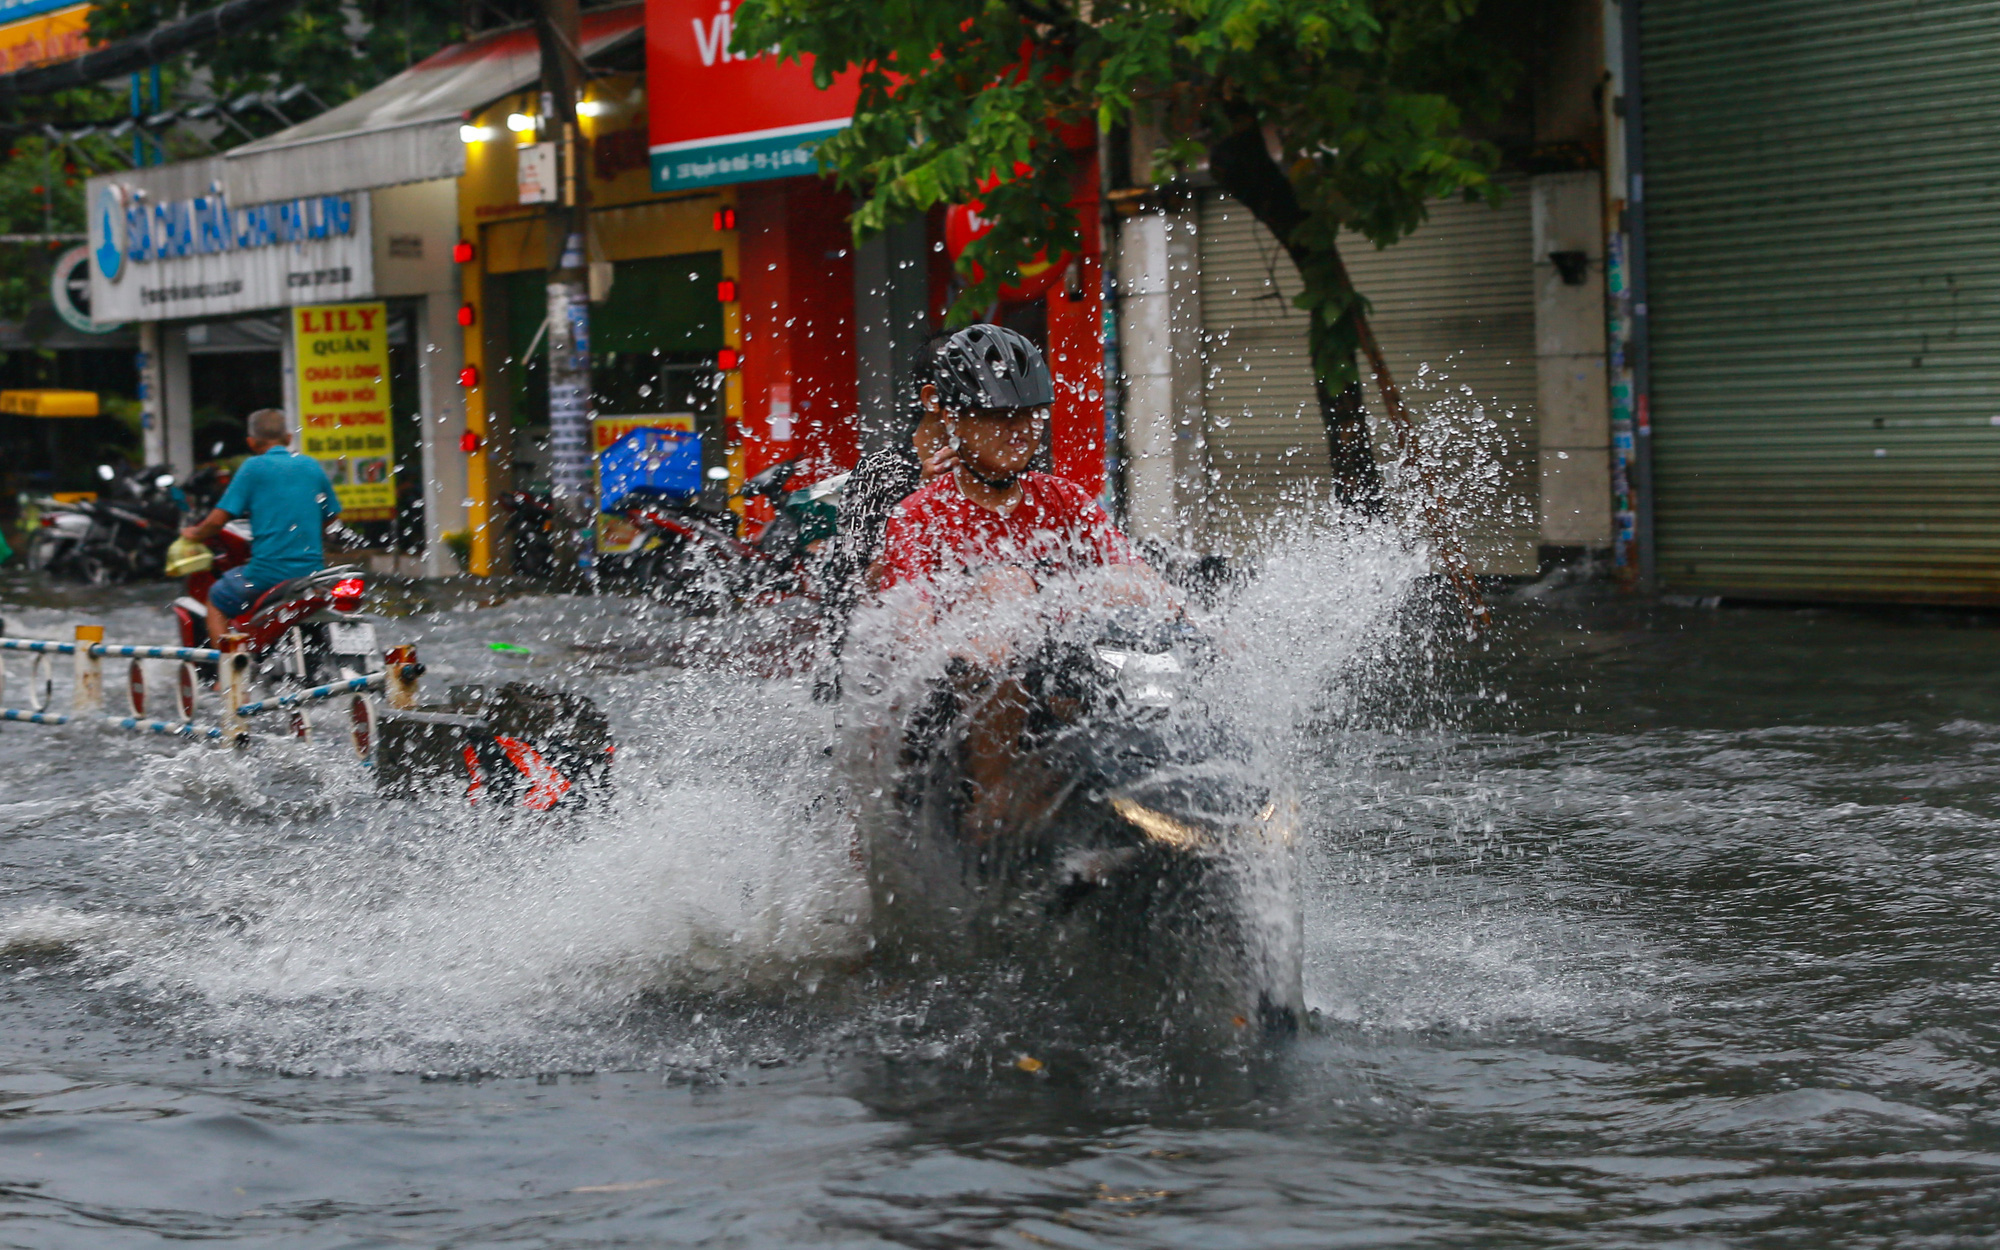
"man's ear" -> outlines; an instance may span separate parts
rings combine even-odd
[[[927,412],[938,413],[941,409],[937,387],[932,383],[924,383],[920,389],[919,394],[920,402]]]

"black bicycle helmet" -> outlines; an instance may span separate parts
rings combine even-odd
[[[1015,409],[1045,407],[1054,401],[1051,375],[1041,351],[1022,334],[997,324],[976,324],[952,334],[935,357],[933,379],[943,408],[961,413],[980,408]]]

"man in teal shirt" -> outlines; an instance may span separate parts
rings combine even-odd
[[[228,630],[228,621],[246,610],[263,593],[283,581],[315,573],[324,566],[322,529],[341,512],[341,504],[318,461],[290,450],[290,434],[283,412],[264,408],[251,414],[246,424],[251,455],[235,473],[227,490],[206,519],[181,531],[186,538],[206,544],[234,517],[248,517],[252,531],[252,554],[248,563],[223,573],[210,588],[208,599],[209,638],[216,641]]]

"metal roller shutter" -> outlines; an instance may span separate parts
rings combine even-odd
[[[1663,588],[1754,597],[1979,601],[2000,600],[2000,126],[2000,4],[1992,0],[1760,0],[1651,0],[1643,9],[1656,552]]]
[[[1483,498],[1478,517],[1468,522],[1467,542],[1483,573],[1533,573],[1537,546],[1534,420],[1536,383],[1530,202],[1525,180],[1511,180],[1501,207],[1440,202],[1417,234],[1383,251],[1354,236],[1343,236],[1343,253],[1357,286],[1372,300],[1376,331],[1405,394],[1425,417],[1492,422],[1480,435],[1485,458],[1499,464],[1498,499]],[[1296,271],[1270,234],[1235,202],[1216,194],[1201,206],[1200,284],[1207,357],[1204,403],[1210,487],[1207,532],[1219,548],[1238,544],[1289,497],[1325,494],[1329,484],[1328,459],[1306,347],[1307,316],[1290,303],[1301,287]],[[1380,428],[1379,398],[1368,388]]]

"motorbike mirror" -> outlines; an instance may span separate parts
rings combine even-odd
[[[718,466],[708,469],[705,476],[712,481],[724,481],[728,479],[729,475],[728,469]]]
[[[109,465],[101,464],[96,467],[97,476],[102,480],[108,482],[114,479],[115,473]]]
[[[162,474],[155,478],[155,486],[160,489],[167,489],[173,487],[175,480],[171,474]]]
[[[225,443],[221,441],[217,441],[213,445],[211,453],[212,457],[219,457],[225,452]]]

